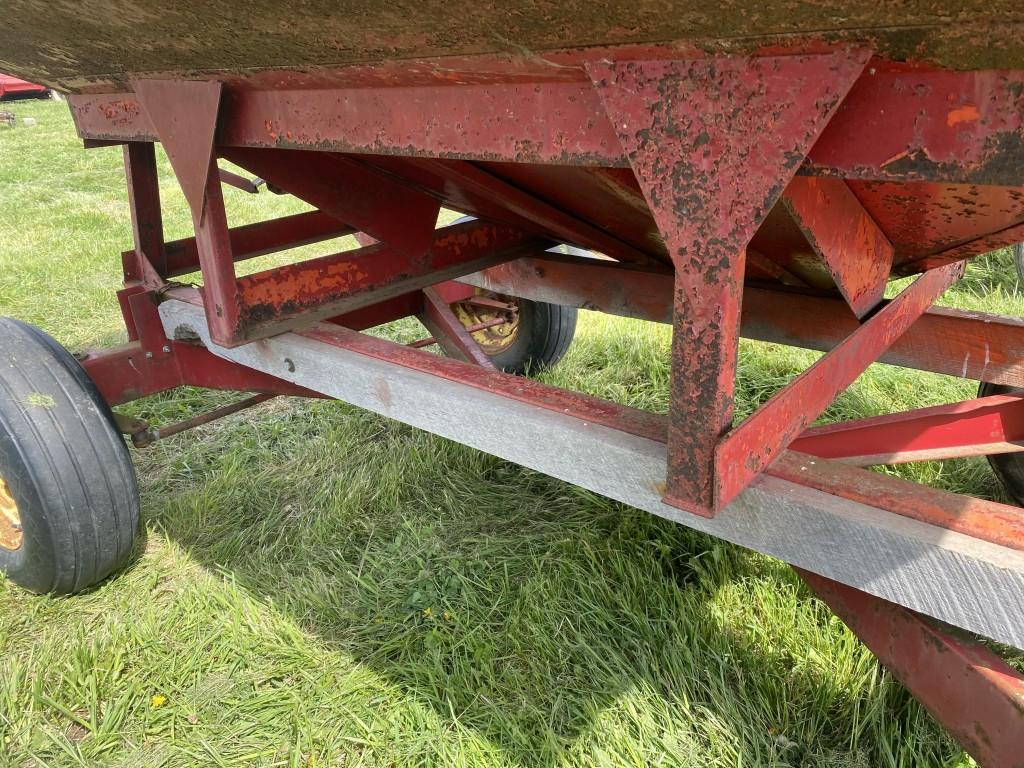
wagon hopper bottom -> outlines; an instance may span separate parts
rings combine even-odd
[[[68,88],[77,129],[88,147],[123,145],[135,245],[123,254],[125,285],[118,295],[130,342],[72,357],[37,329],[4,319],[2,384],[15,398],[32,393],[54,400],[55,408],[1,412],[0,563],[13,579],[36,591],[74,592],[104,578],[126,561],[138,522],[138,498],[122,431],[138,446],[280,394],[335,398],[436,433],[790,563],[982,765],[1012,766],[1024,760],[1024,678],[987,647],[946,625],[1024,649],[1024,511],[1014,506],[951,494],[871,471],[876,465],[988,455],[1011,496],[1024,501],[1024,320],[933,307],[974,256],[1024,240],[1024,71],[900,63],[884,41],[854,42],[844,39],[743,50],[655,44],[407,60],[290,71],[185,73],[72,77],[27,66],[20,74]],[[665,417],[545,385],[522,374],[556,363],[571,339],[578,306],[673,325],[670,407]],[[842,390],[875,361],[984,382],[975,400],[823,426],[814,424]],[[732,416],[739,336],[827,352],[742,422]],[[232,406],[178,425],[156,427],[115,416],[110,407],[184,385],[253,393]],[[231,228],[221,185],[251,183],[218,167],[219,159],[242,167],[276,193],[295,195],[315,211]],[[162,142],[191,211],[195,236],[171,242],[164,239],[154,143]],[[239,277],[236,261],[356,233],[361,247]],[[363,334],[363,330],[409,315],[420,318],[445,356]],[[435,227],[441,206],[466,214],[455,225]],[[199,287],[176,280],[200,270]]]

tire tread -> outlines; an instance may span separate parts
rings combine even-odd
[[[46,544],[52,577],[42,571],[35,556],[36,570],[25,576],[25,586],[36,591],[68,593],[88,588],[125,564],[131,554],[139,524],[138,491],[128,450],[113,424],[110,410],[83,369],[72,356],[42,331],[9,318],[0,318],[0,338],[7,364],[0,372],[0,421],[20,457],[21,485],[31,489],[33,514],[45,517]],[[54,399],[53,406],[26,409],[24,404],[31,393],[41,393]],[[18,568],[9,568],[11,579],[19,582]],[[0,556],[15,564],[18,559],[4,551]]]

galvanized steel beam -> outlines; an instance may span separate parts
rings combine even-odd
[[[955,532],[772,477],[761,477],[714,519],[687,514],[661,501],[666,456],[665,443],[648,436],[653,426],[618,406],[397,345],[324,324],[302,334],[288,333],[257,343],[228,349],[212,344],[201,307],[173,298],[159,307],[167,334],[197,334],[218,356],[457,441],[702,531],[768,554],[933,617],[1024,649],[1024,552]]]

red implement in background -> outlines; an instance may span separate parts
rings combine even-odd
[[[0,73],[0,100],[18,97],[44,97],[50,94],[50,90],[48,87],[29,82],[10,75]]]

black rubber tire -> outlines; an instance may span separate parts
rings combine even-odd
[[[1013,499],[1018,505],[1024,506],[1024,454],[1017,453],[987,455],[987,460],[1009,497]],[[985,382],[981,382],[978,392],[979,397],[1001,394],[1020,393],[1019,388]]]
[[[518,299],[519,311],[519,326],[515,338],[510,346],[490,356],[491,360],[498,369],[515,374],[533,373],[554,366],[566,353],[574,337],[578,313],[577,308],[522,299]]]
[[[127,447],[115,427],[109,407],[79,363],[65,349],[39,329],[10,318],[0,317],[0,473],[17,505],[21,526],[21,544],[13,549],[0,547],[0,570],[15,583],[33,592],[67,594],[91,587],[128,563],[140,526],[139,496],[134,470]]]

